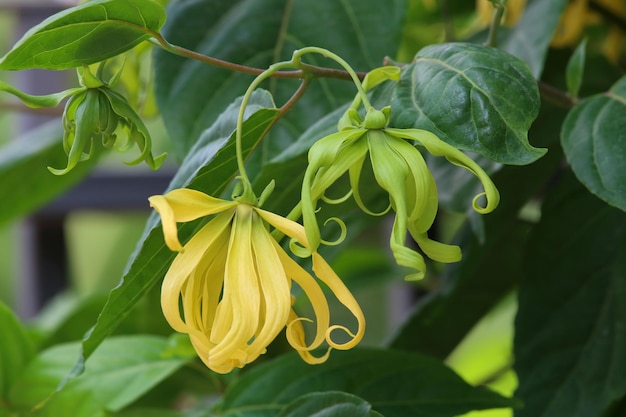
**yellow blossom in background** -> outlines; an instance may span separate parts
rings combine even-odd
[[[508,0],[506,3],[506,8],[503,17],[502,24],[506,27],[512,27],[519,21],[524,11],[527,0]],[[491,22],[494,12],[494,5],[488,0],[477,0],[476,5],[476,9],[479,22],[484,26],[488,26]]]
[[[171,249],[179,252],[170,267],[162,283],[161,304],[165,318],[175,331],[188,334],[197,353],[208,368],[219,373],[226,373],[250,363],[266,352],[266,348],[285,327],[288,342],[306,362],[312,364],[325,362],[332,348],[344,350],[352,348],[362,340],[365,327],[364,316],[356,300],[334,271],[316,251],[312,253],[312,268],[317,278],[324,283],[356,319],[358,328],[354,333],[341,325],[331,325],[328,303],[318,281],[288,255],[269,232],[270,225],[307,248],[308,244],[303,227],[299,224],[245,202],[221,200],[192,189],[176,189],[166,194],[149,197],[150,203],[161,216],[166,244]],[[292,308],[291,282],[296,282],[311,302],[316,320],[298,316]],[[190,221],[209,215],[216,215],[183,246],[179,242],[176,223]],[[315,333],[310,343],[306,342],[303,322],[315,322]],[[330,337],[333,330],[341,330],[350,337],[346,343],[337,343]],[[321,357],[312,356],[311,351],[321,346],[325,341],[329,347]]]
[[[591,25],[606,24],[602,17],[590,7],[589,0],[570,0],[564,10],[551,41],[551,46],[555,48],[572,47],[577,45],[581,40],[585,28]],[[612,62],[617,62],[623,51],[623,34],[620,28],[609,22],[604,40],[600,47],[603,54]],[[502,24],[509,27],[515,25],[523,13],[527,0],[508,0]],[[484,27],[490,24],[494,8],[493,4],[488,0],[477,0],[476,7],[479,22]],[[622,0],[597,0],[597,4],[619,17],[626,18],[626,2]]]

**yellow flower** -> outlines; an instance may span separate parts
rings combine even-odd
[[[349,176],[352,196],[363,211],[373,215],[380,215],[386,213],[373,213],[365,207],[360,196],[359,185],[362,168],[368,154],[376,181],[389,195],[389,209],[393,209],[396,215],[390,239],[390,246],[397,263],[417,271],[406,279],[422,279],[426,268],[424,257],[406,244],[407,230],[428,258],[441,262],[455,262],[461,260],[461,252],[459,247],[431,240],[427,233],[434,221],[438,207],[438,196],[435,181],[420,152],[407,139],[425,148],[433,155],[446,157],[451,163],[466,168],[480,179],[485,191],[474,198],[473,207],[479,213],[490,213],[499,203],[499,193],[487,174],[470,158],[432,133],[421,129],[396,129],[387,127],[390,109],[385,107],[381,112],[370,107],[363,122],[353,107],[340,121],[340,130],[316,142],[309,151],[309,164],[305,173],[302,190],[302,210],[303,220],[311,250],[315,250],[322,241],[316,218],[316,206],[318,199],[324,198],[324,193],[336,180],[347,172]]]
[[[505,6],[505,10],[502,23],[504,27],[513,27],[520,19],[524,11],[526,3],[526,0],[507,0]],[[488,26],[491,22],[494,12],[494,6],[492,2],[488,0],[476,0],[476,9],[479,22],[484,26]]]
[[[178,189],[165,194],[150,197],[151,206],[160,214],[166,243],[170,249],[180,252],[173,261],[162,283],[161,304],[165,317],[174,330],[188,335],[201,360],[212,370],[219,373],[228,373],[236,367],[242,367],[258,358],[285,326],[287,340],[306,362],[313,364],[325,362],[332,348],[344,350],[352,348],[362,339],[365,327],[364,316],[357,302],[338,276],[317,252],[312,253],[312,270],[357,320],[358,329],[354,334],[343,325],[331,325],[327,300],[317,280],[290,257],[270,234],[269,225],[308,248],[304,227],[297,223],[242,201],[228,201],[212,197],[196,190]],[[315,331],[311,343],[306,342],[303,322],[314,322],[308,318],[298,317],[292,308],[291,283],[296,283],[311,302],[315,316]],[[178,239],[176,223],[194,220],[209,215],[216,215],[183,246]],[[347,342],[337,343],[330,337],[333,330],[342,330],[349,336]],[[312,356],[311,351],[321,346],[325,341],[329,347],[321,357]]]

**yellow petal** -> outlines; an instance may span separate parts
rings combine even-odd
[[[174,190],[164,195],[157,195],[149,197],[150,205],[160,214],[166,243],[169,248],[174,251],[182,251],[182,246],[178,240],[176,222],[187,222],[202,217],[220,212],[236,205],[236,203],[215,198],[198,191],[184,188]]]
[[[328,304],[324,294],[319,285],[313,277],[285,253],[282,249],[279,251],[280,246],[274,240],[274,245],[281,260],[282,264],[287,276],[297,283],[310,301],[314,311],[316,330],[315,335],[312,342],[307,345],[301,332],[301,318],[294,320],[292,315],[291,321],[287,324],[286,335],[287,339],[291,346],[299,352],[308,352],[320,346],[325,340],[326,333],[329,327],[330,321],[330,314]]]
[[[490,178],[482,168],[473,160],[459,150],[443,141],[431,132],[419,129],[385,129],[386,132],[399,138],[404,138],[416,140],[422,145],[432,154],[436,156],[444,156],[447,160],[456,165],[464,168],[471,172],[481,181],[484,191],[473,199],[473,209],[479,213],[485,214],[494,210],[499,203],[500,196],[496,187]],[[480,206],[479,201],[484,196],[486,200],[486,204]]]
[[[262,323],[249,347],[248,356],[249,361],[255,360],[260,354],[264,353],[267,347],[276,337],[286,325],[291,308],[290,280],[287,278],[276,249],[273,244],[274,240],[259,218],[253,223],[253,248],[262,296]]]
[[[219,335],[223,337],[219,340],[213,340],[213,332],[211,341],[217,345],[209,353],[209,363],[217,368],[223,364],[231,363],[239,368],[249,362],[246,355],[248,343],[255,334],[258,327],[260,311],[260,302],[259,283],[252,250],[252,225],[255,214],[251,206],[238,203],[231,233],[225,270],[223,294],[220,309],[216,314],[215,327],[225,327],[219,322],[224,322],[230,325],[228,331]],[[223,317],[229,318],[224,321]]]
[[[365,318],[361,309],[358,303],[352,294],[342,281],[324,259],[323,257],[316,252],[312,254],[313,260],[313,270],[318,278],[328,286],[335,296],[351,313],[357,319],[357,329],[355,333],[351,332],[347,327],[339,325],[334,325],[329,328],[327,332],[327,343],[335,349],[346,350],[355,346],[361,341],[365,331]],[[351,336],[351,340],[344,343],[335,343],[331,337],[331,333],[335,330],[341,330]]]
[[[229,236],[229,225],[234,212],[227,212],[218,216],[202,228],[185,246],[185,252],[178,254],[172,263],[162,283],[161,298],[161,305],[165,318],[174,330],[185,333],[194,332],[193,328],[188,326],[182,318],[180,314],[179,301],[182,289],[185,284],[203,258],[207,256],[217,259],[226,257],[226,248],[223,243]],[[223,277],[223,273],[217,277]]]
[[[149,197],[150,204],[160,215],[166,245],[173,251],[182,252],[183,248],[178,238],[175,214],[172,208],[168,203],[166,198],[161,195],[157,195]]]

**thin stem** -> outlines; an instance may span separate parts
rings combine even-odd
[[[238,64],[212,57],[170,43],[159,33],[155,32],[151,32],[152,37],[151,42],[157,46],[173,54],[201,62],[221,68],[252,75],[261,75],[265,70]],[[320,78],[328,78],[344,80],[352,80],[353,76],[346,71],[321,67],[305,64],[300,64],[300,70],[288,71],[276,71],[271,77],[293,79],[304,79],[307,73]],[[365,78],[366,72],[357,72],[357,77],[361,80]]]
[[[277,120],[284,116],[296,103],[303,95],[306,90],[310,84],[311,78],[306,78],[302,80],[300,85],[296,91],[288,101],[280,107],[280,109],[276,119]]]
[[[27,106],[20,103],[2,102],[0,105],[0,110],[5,110],[19,112],[34,114],[38,114],[54,116],[61,116],[64,110],[57,107],[53,107],[32,108]]]
[[[538,81],[538,86],[541,97],[545,100],[561,107],[569,109],[573,107],[577,104],[578,100],[572,97],[568,94],[562,91],[551,85],[545,83],[541,81]]]
[[[256,199],[253,192],[251,183],[246,171],[243,157],[242,144],[242,140],[243,120],[246,107],[249,100],[253,92],[263,81],[271,76],[281,69],[286,68],[293,67],[291,60],[274,64],[257,76],[248,87],[242,99],[237,119],[236,132],[236,156],[240,180],[244,188],[242,196],[244,201],[252,200]],[[254,201],[248,201],[251,203]]]
[[[495,8],[490,27],[488,38],[485,45],[492,47],[497,47],[497,40],[498,32],[501,22],[502,18],[505,8],[501,4],[493,2],[494,8]]]
[[[495,370],[480,381],[474,385],[479,386],[483,386],[491,383],[497,380],[508,372],[512,369],[513,363],[509,362],[503,365]]]
[[[325,49],[317,47],[306,47],[294,52],[292,60],[297,66],[301,66],[300,60],[303,55],[310,53],[316,53],[333,60],[342,66],[349,75],[357,88],[359,94],[365,107],[368,109],[372,107],[366,94],[361,82],[361,79],[346,61],[337,55]]]

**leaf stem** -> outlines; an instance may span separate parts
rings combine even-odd
[[[487,41],[486,41],[485,45],[492,47],[497,47],[497,39],[499,28],[501,24],[503,14],[505,10],[504,6],[503,6],[498,2],[492,2],[494,8],[494,12],[491,23]]]
[[[149,33],[153,37],[150,41],[157,46],[173,54],[198,61],[221,68],[252,75],[261,75],[266,70],[234,63],[205,55],[168,42],[160,33],[154,32]],[[271,77],[291,79],[304,79],[309,74],[314,77],[323,78],[328,78],[344,80],[352,80],[353,78],[349,72],[342,70],[321,67],[302,63],[299,70],[289,71],[275,71]],[[365,72],[354,72],[360,80],[364,79],[366,74]]]
[[[560,90],[553,86],[542,81],[537,81],[538,86],[541,98],[558,106],[569,109],[574,107],[578,103],[578,99],[572,97],[564,91]]]

